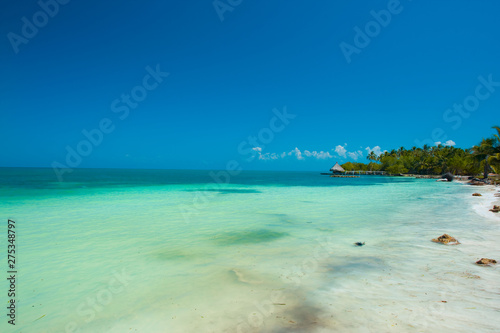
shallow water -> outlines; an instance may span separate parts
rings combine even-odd
[[[75,170],[64,183],[57,183],[50,169],[0,169],[0,216],[6,221],[9,217],[17,222],[18,261],[18,320],[15,332],[358,332],[428,332],[446,329],[462,332],[498,332],[500,327],[500,283],[498,267],[479,267],[473,263],[482,257],[500,259],[500,218],[484,209],[491,204],[493,190],[419,179],[368,176],[359,178],[331,178],[314,173],[292,172],[247,172],[232,178],[229,184],[215,184],[207,171],[133,170]],[[444,246],[429,240],[447,232],[461,241],[459,246]],[[470,196],[478,190],[488,195],[478,198]],[[366,242],[365,247],[354,246],[357,241]],[[3,250],[1,262],[7,262]]]

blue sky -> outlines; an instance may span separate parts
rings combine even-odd
[[[34,1],[2,2],[0,10],[1,37],[0,124],[0,166],[50,167],[54,164],[81,167],[225,169],[227,161],[236,160],[246,169],[305,170],[326,170],[337,161],[366,161],[367,148],[386,150],[440,141],[466,148],[493,134],[491,126],[500,124],[500,53],[498,17],[500,2],[488,1],[318,1],[307,3],[300,1],[156,1],[112,3],[97,1],[42,0]]]

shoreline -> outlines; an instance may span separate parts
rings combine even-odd
[[[473,193],[478,193],[482,195],[479,197],[470,196],[475,201],[472,201],[472,206],[476,213],[481,216],[486,218],[496,220],[500,220],[500,214],[491,212],[490,209],[492,209],[494,205],[500,205],[500,197],[495,196],[495,194],[500,193],[500,186],[496,185],[484,185],[480,186],[470,185],[468,180],[455,180],[453,181],[469,187],[474,190]]]

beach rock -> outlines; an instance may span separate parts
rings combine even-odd
[[[497,263],[497,261],[493,259],[483,258],[481,259],[480,260],[476,262],[476,264],[481,265],[493,265]]]
[[[471,185],[477,186],[481,186],[485,185],[485,183],[481,181],[479,181],[473,180],[468,183]]]
[[[492,210],[491,208],[490,211],[496,213],[500,212],[500,206],[494,205]]]
[[[448,172],[441,176],[442,179],[446,179],[448,181],[453,181],[454,177],[454,175]]]
[[[451,245],[457,245],[461,243],[458,240],[451,236],[447,234],[442,234],[444,235],[437,237],[439,238],[432,239],[433,242],[442,243],[442,244]]]
[[[483,196],[479,193],[473,193],[472,196]]]

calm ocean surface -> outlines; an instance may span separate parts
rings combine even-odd
[[[473,263],[482,257],[500,259],[500,217],[483,213],[492,200],[493,190],[473,188],[465,185],[399,177],[363,176],[359,178],[332,178],[313,172],[267,172],[247,171],[216,183],[207,171],[181,170],[133,170],[77,169],[59,183],[51,169],[0,168],[0,219],[15,219],[17,238],[17,318],[14,332],[430,332],[448,329],[458,332],[500,332],[500,271],[498,267],[479,267]],[[447,232],[461,241],[459,246],[443,246],[429,240]],[[4,313],[0,331],[11,330]],[[0,258],[6,272],[6,244]],[[5,279],[2,285],[4,305],[8,285]],[[470,195],[479,189],[486,195],[479,198]],[[356,241],[367,242],[363,247],[353,246]]]

